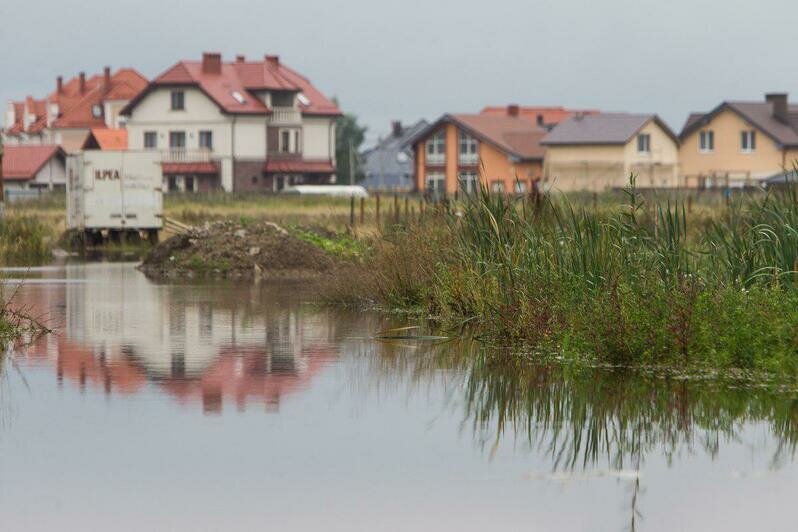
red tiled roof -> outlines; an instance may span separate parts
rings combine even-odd
[[[203,71],[202,61],[181,61],[154,79],[146,89],[130,102],[123,112],[128,115],[148,92],[159,86],[185,85],[197,87],[218,105],[223,112],[234,114],[269,114],[272,110],[253,92],[271,90],[282,90],[302,92],[310,104],[300,104],[299,108],[304,114],[337,116],[341,114],[336,105],[322,94],[309,80],[276,60],[265,59],[261,61],[241,61],[221,63],[221,71],[217,73]],[[243,103],[234,95],[237,91],[243,98]]]
[[[81,95],[79,88],[79,80],[76,85],[74,78],[65,85],[63,93],[59,94],[55,92],[50,95],[50,99],[59,105],[59,116],[54,123],[54,127],[61,128],[105,127],[105,117],[93,117],[92,109],[95,104],[101,104],[109,100],[130,100],[147,87],[147,80],[133,69],[123,68],[112,75],[110,87],[105,88],[103,77],[99,75],[93,76],[86,81],[86,91]]]
[[[27,129],[27,133],[38,133],[47,127],[47,107],[49,103],[58,104],[59,115],[52,124],[56,128],[98,128],[105,127],[105,118],[92,116],[92,106],[112,100],[128,101],[132,99],[147,86],[148,80],[135,70],[130,68],[121,68],[111,76],[110,87],[104,87],[104,75],[95,75],[85,80],[85,93],[80,93],[80,83],[78,75],[64,82],[62,92],[54,91],[45,98],[37,100],[29,97],[23,102],[14,102],[15,122],[8,125],[6,132],[10,135],[17,135],[25,131],[24,124],[24,113],[26,106],[29,112],[36,115],[36,119]]]
[[[219,169],[216,163],[212,162],[162,162],[161,165],[163,174],[218,174]]]
[[[128,146],[128,131],[125,129],[101,128],[94,128],[84,143],[83,149],[118,150],[126,150]]]
[[[529,119],[537,126],[541,122],[546,125],[554,125],[564,120],[577,113],[585,115],[597,114],[600,111],[594,109],[588,110],[579,110],[567,109],[561,106],[548,107],[540,106],[519,106],[519,116]],[[487,106],[479,113],[485,115],[506,115],[508,112],[508,106]]]
[[[319,161],[299,160],[281,160],[269,160],[264,165],[264,172],[273,173],[331,173],[335,172],[332,162],[328,160]]]
[[[25,145],[21,146],[5,146],[2,164],[3,180],[25,180],[34,178],[41,168],[54,156],[60,154],[63,156],[63,152],[59,146],[55,145]]]

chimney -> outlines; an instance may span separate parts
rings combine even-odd
[[[536,118],[537,124],[540,127],[545,127],[545,124],[544,117],[542,114],[538,114]]]
[[[62,95],[63,91],[63,77],[59,75],[58,77],[57,75],[57,93]]]
[[[239,63],[244,63],[245,61],[245,56],[240,54],[236,56],[236,62]]]
[[[80,72],[79,75],[79,90],[81,94],[85,93],[86,87],[86,81],[85,72]]]
[[[392,121],[391,123],[393,135],[396,137],[400,137],[402,133],[402,129],[403,130],[401,121]]]
[[[111,87],[111,69],[109,66],[105,66],[104,68],[103,87],[104,92],[106,92],[110,91]]]
[[[265,55],[265,59],[267,63],[273,67],[278,67],[280,63],[279,62],[279,56],[277,55]]]
[[[214,53],[204,52],[202,59],[202,72],[208,74],[221,74],[221,53]]]
[[[769,93],[765,95],[766,102],[771,103],[773,108],[773,117],[777,120],[783,123],[788,123],[788,93]]]
[[[515,104],[511,104],[507,106],[507,115],[513,117],[518,117],[520,112],[520,110],[519,105]]]

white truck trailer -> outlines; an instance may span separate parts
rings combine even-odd
[[[158,231],[163,227],[163,179],[160,161],[161,153],[154,151],[113,151],[87,150],[78,154],[70,155],[67,160],[67,229],[84,234],[87,243],[97,243],[106,239],[122,239],[132,236],[145,236],[153,241],[157,240]]]

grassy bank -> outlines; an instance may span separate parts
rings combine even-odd
[[[778,194],[741,196],[711,209],[699,209],[678,199],[645,199],[631,187],[615,205],[605,200],[577,202],[555,196],[536,203],[484,193],[433,220],[392,227],[374,247],[374,258],[345,277],[350,283],[336,283],[332,299],[355,304],[370,300],[389,307],[431,314],[453,326],[465,326],[498,343],[523,347],[526,351],[618,365],[724,369],[796,375],[798,368],[798,201],[794,188]]]

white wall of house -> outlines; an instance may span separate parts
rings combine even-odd
[[[66,182],[65,164],[57,157],[52,157],[39,171],[30,183],[30,185],[52,189],[57,186],[64,186]]]
[[[221,172],[220,178],[222,187],[228,191],[232,190],[233,183],[232,162],[232,117],[223,114],[217,105],[200,90],[188,87],[186,88],[158,88],[149,93],[134,109],[126,124],[128,131],[128,146],[130,150],[144,150],[144,132],[155,131],[157,138],[157,151],[169,151],[170,132],[177,131],[185,132],[186,140],[185,150],[200,150],[200,131],[211,131],[213,147],[211,157],[220,162]],[[171,110],[171,94],[173,90],[182,90],[184,94],[184,110]]]
[[[309,159],[334,159],[335,151],[335,123],[334,119],[328,118],[307,117],[303,121],[302,129],[303,133],[303,157]]]
[[[155,88],[139,102],[127,120],[129,150],[143,150],[145,133],[155,131],[157,139],[157,150],[166,152],[169,148],[169,139],[171,131],[183,131],[186,135],[186,150],[199,150],[200,131],[211,131],[213,140],[212,159],[219,162],[221,185],[227,191],[233,191],[233,160],[267,160],[267,129],[270,119],[265,115],[231,115],[223,113],[215,103],[199,89],[190,87]],[[301,122],[303,158],[311,159],[335,160],[335,119],[323,117],[303,117]],[[180,89],[184,92],[184,110],[171,110],[171,92]]]
[[[235,117],[234,133],[235,131],[234,142],[235,158],[246,159],[264,160],[266,157],[266,132],[267,128],[266,124],[266,120],[264,116],[239,116]]]

